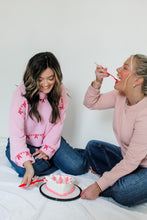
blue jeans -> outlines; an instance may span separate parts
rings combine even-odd
[[[136,170],[129,174],[119,179],[115,184],[104,191],[100,194],[100,196],[109,197],[113,198],[115,201],[123,205],[128,206],[132,206],[147,202],[147,168],[139,167]],[[110,171],[113,167],[123,159],[120,147],[110,144],[105,142],[92,140],[87,145],[86,149],[87,155],[89,159],[89,163],[93,170],[97,173],[101,175],[106,171]]]
[[[32,164],[34,169],[35,175],[38,176],[48,175],[54,172],[58,169],[68,174],[75,175],[80,175],[85,173],[88,172],[89,166],[88,159],[87,161],[86,155],[86,151],[83,149],[73,148],[67,143],[63,137],[61,137],[61,142],[60,147],[53,157],[49,160],[39,159],[35,159],[35,163]],[[26,169],[15,164],[10,158],[10,145],[9,140],[8,138],[8,143],[6,149],[6,155],[8,159],[20,177],[23,177],[25,173]],[[35,152],[36,147],[29,145],[26,146],[29,148],[31,155]]]

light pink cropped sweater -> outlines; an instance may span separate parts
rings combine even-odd
[[[60,146],[61,134],[64,121],[66,114],[66,109],[68,104],[67,99],[66,91],[63,85],[61,85],[62,93],[61,98],[59,104],[60,114],[61,118],[57,120],[57,122],[53,124],[51,122],[51,117],[52,109],[50,104],[47,99],[47,95],[43,93],[39,93],[40,99],[38,106],[38,111],[41,117],[41,121],[39,123],[33,115],[33,121],[29,115],[30,106],[27,101],[27,99],[22,95],[25,94],[25,87],[22,82],[16,89],[13,95],[10,110],[9,130],[10,132],[10,149],[11,159],[19,166],[23,167],[24,162],[29,160],[34,164],[34,159],[30,153],[29,149],[27,148],[27,144],[32,145],[36,147],[41,147],[41,149],[50,159],[54,154]]]
[[[138,166],[147,167],[147,97],[146,97],[138,103],[129,107],[126,103],[126,97],[115,90],[104,94],[100,94],[100,90],[96,89],[91,86],[90,85],[85,95],[84,101],[84,105],[88,108],[94,110],[100,110],[105,109],[114,108],[113,130],[117,140],[122,152],[123,158],[117,165],[108,172],[105,172],[97,181],[98,184],[103,191],[114,184],[118,179],[134,171]]]

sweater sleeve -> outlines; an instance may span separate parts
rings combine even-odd
[[[13,161],[19,166],[23,167],[24,162],[30,160],[33,164],[34,160],[34,159],[30,153],[29,149],[27,147],[26,142],[25,127],[24,123],[27,109],[28,109],[28,104],[26,99],[22,96],[22,92],[19,86],[15,91],[12,98],[10,109],[9,131],[10,133],[10,150],[11,160]]]
[[[102,190],[103,191],[114,184],[118,179],[126,175],[132,173],[141,163],[142,165],[144,160],[147,156],[147,137],[146,133],[147,127],[147,113],[145,108],[139,115],[138,115],[135,122],[134,131],[132,138],[128,147],[127,146],[127,151],[123,158],[116,166],[111,169],[111,171],[107,172],[104,173],[101,178],[98,179],[97,182]]]
[[[105,109],[114,108],[116,100],[116,99],[118,92],[115,90],[112,91],[104,94],[101,94],[99,89],[96,89],[90,85],[87,90],[85,95],[83,104],[88,108],[92,110],[100,110]]]
[[[56,123],[52,124],[53,123],[49,122],[47,127],[41,148],[42,151],[47,155],[48,155],[49,159],[53,156],[60,146],[61,136],[63,126],[66,115],[66,111],[68,104],[67,98],[66,91],[63,85],[62,86],[62,92],[59,104],[60,115],[60,119],[57,120]]]

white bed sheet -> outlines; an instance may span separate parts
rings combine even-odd
[[[112,200],[113,199],[100,197],[93,201],[79,199],[72,201],[64,202],[51,200],[43,196],[39,191],[39,185],[26,190],[19,188],[18,185],[20,184],[21,180],[13,169],[5,156],[5,149],[6,141],[4,138],[0,143],[0,220],[61,220],[65,219],[74,220],[98,220],[96,219],[106,220],[110,218],[113,220],[147,220],[147,203],[131,208],[122,206]],[[80,176],[75,177],[77,184],[83,189],[95,181],[98,177],[90,172]],[[57,173],[61,173],[58,169]]]

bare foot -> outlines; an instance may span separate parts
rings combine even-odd
[[[97,175],[100,176],[100,174],[99,174],[94,171],[93,170],[91,166],[90,165],[89,169],[91,172],[92,173]]]

